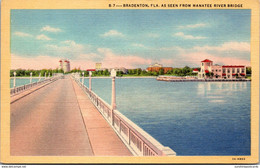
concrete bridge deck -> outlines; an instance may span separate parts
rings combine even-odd
[[[24,92],[22,99],[19,95],[11,97],[11,112],[10,145],[11,155],[16,156],[99,156],[130,156],[132,155],[120,139],[91,102],[87,96],[75,82],[67,76],[65,79],[61,79],[47,85],[38,89],[29,90]]]

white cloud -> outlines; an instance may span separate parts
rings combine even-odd
[[[47,40],[45,41],[53,40],[47,36],[43,34],[36,36],[36,39],[41,40]]]
[[[77,59],[88,60],[96,60],[94,61],[99,60],[103,57],[96,53],[83,53],[85,54],[80,54],[77,58]]]
[[[199,28],[204,27],[207,25],[203,23],[199,23],[197,24],[184,25],[177,27],[180,28],[192,28],[190,29],[195,28]]]
[[[79,44],[72,40],[65,40],[67,41],[62,41],[61,44],[63,44],[67,47],[70,48],[74,48],[79,49],[77,50],[83,49],[83,45],[81,44]]]
[[[168,51],[179,51],[180,52],[186,50],[178,46],[173,46],[171,47],[165,47],[159,48],[159,50]]]
[[[53,69],[58,67],[58,62],[60,58],[56,57],[52,57],[47,55],[34,56],[34,57],[23,56],[15,54],[11,54],[11,69],[20,69],[18,68],[25,69],[46,69],[53,68]]]
[[[206,46],[208,45],[204,46],[200,47],[201,46],[195,46],[193,49],[201,51],[211,51],[209,50],[217,51],[231,51],[229,50],[237,51],[241,51],[250,52],[250,43],[244,42],[226,42],[221,45],[219,46]]]
[[[117,31],[118,30],[111,30],[107,32],[106,32],[100,36],[107,37],[122,37],[125,35],[123,34],[122,33]]]
[[[181,67],[186,65],[191,66],[200,66],[200,62],[205,59],[209,59],[215,62],[213,63],[215,64],[226,65],[245,65],[249,66],[250,64],[250,43],[244,42],[225,42],[218,46],[197,46],[189,48],[184,48],[176,46],[161,48],[159,48],[159,50],[166,51],[173,51],[174,53],[172,66],[175,67]]]
[[[208,37],[198,36],[186,35],[182,32],[177,32],[179,33],[176,33],[172,36],[176,36],[181,37],[185,39],[190,39],[194,40],[201,39],[205,39]]]
[[[131,45],[135,47],[146,48],[143,44],[138,43],[135,43]]]
[[[213,64],[228,65],[243,65],[250,66],[250,61],[245,58],[245,59],[240,58],[224,57],[220,55],[214,54],[210,54],[206,52],[186,52],[188,53],[184,53],[181,55],[184,60],[188,60],[190,63],[191,64],[196,65],[196,64],[198,65],[201,61],[205,59],[209,59],[213,61],[215,63]]]
[[[37,70],[42,69],[54,69],[59,67],[59,61],[61,58],[61,57],[56,56],[56,57],[45,55],[32,56],[28,57],[27,55],[23,55],[11,54],[11,69],[20,69],[18,68],[25,69],[33,69]],[[95,68],[95,62],[91,60],[87,59],[75,58],[74,59],[70,59],[70,61],[71,69],[80,67],[82,69]],[[63,56],[62,59],[63,58],[67,58]]]
[[[59,28],[49,27],[51,26],[47,25],[41,29],[41,31],[54,32],[60,32],[63,31]]]
[[[164,66],[172,66],[174,64],[174,60],[172,59],[161,59],[157,62],[161,62],[159,63],[162,64]]]
[[[87,46],[80,44],[79,44],[72,40],[65,40],[67,41],[63,41],[58,44],[47,44],[46,47],[48,51],[49,52],[53,55],[61,55],[69,57],[77,57],[81,54],[85,52],[84,51],[88,49],[88,46]]]
[[[21,32],[14,32],[14,35],[22,37],[32,37],[32,35],[27,33]]]
[[[103,57],[102,63],[103,67],[110,68],[117,67],[134,68],[140,67],[142,65],[148,65],[155,61],[150,59],[139,57],[140,56],[128,55],[118,55],[112,52],[112,50],[107,48],[99,48],[98,51],[104,58]]]

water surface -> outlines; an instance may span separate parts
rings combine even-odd
[[[15,83],[16,87],[25,85],[30,83],[30,78],[16,78],[16,82],[15,80],[16,84]],[[13,79],[14,78],[10,79],[10,88],[13,88]],[[32,78],[32,83],[39,81],[39,78]],[[44,80],[46,78],[40,78],[40,80]]]
[[[116,100],[118,110],[135,123],[164,145],[171,148],[179,155],[250,155],[250,94],[251,82],[169,82],[157,81],[154,79],[116,79]],[[111,79],[92,79],[92,90],[107,102],[111,104]],[[88,78],[84,82],[88,87]]]

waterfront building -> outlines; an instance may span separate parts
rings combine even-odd
[[[122,71],[125,75],[128,71],[125,67],[114,67],[116,68],[111,68],[107,70],[109,71],[110,73],[112,69],[115,69],[118,73],[118,71]]]
[[[195,69],[193,69],[193,73],[198,73],[199,71],[197,68]]]
[[[59,60],[59,70],[62,70],[63,68],[63,61],[61,60]]]
[[[201,62],[201,69],[199,73],[198,71],[198,78],[201,79],[211,78],[216,79],[214,78],[226,79],[230,79],[245,78],[246,74],[246,66],[242,65],[213,65],[213,61],[209,60],[210,59],[206,59],[202,61]]]
[[[170,67],[166,67],[158,66],[151,67],[153,66],[149,66],[146,70],[148,72],[159,72],[161,68],[162,69],[164,70],[164,73],[166,73],[174,68]]]
[[[164,70],[164,73],[166,73],[174,68],[170,67],[163,67],[163,65],[161,64],[156,63],[152,65],[151,65],[147,68],[146,69],[147,72],[159,72],[161,68],[162,69]]]
[[[97,71],[102,70],[103,70],[102,67],[102,63],[96,63],[95,67]]]
[[[246,68],[245,66],[235,65],[225,65],[227,66],[222,66],[223,70],[223,76],[227,78],[236,78],[238,77],[245,78],[246,74]]]
[[[163,67],[163,65],[161,64],[155,63],[155,64],[148,66],[151,67]]]
[[[96,71],[96,69],[88,69],[85,71]]]
[[[174,69],[171,67],[162,67],[164,71],[164,73],[168,73],[166,72],[170,71]]]
[[[64,73],[71,71],[70,70],[70,61],[66,60],[59,60],[59,69],[64,71]]]
[[[214,78],[223,78],[223,73],[222,66],[218,65],[214,65],[211,67],[211,71]]]
[[[164,73],[166,73],[174,68],[170,67],[149,67],[145,70],[148,72],[159,72],[161,68],[162,69],[164,70]]]

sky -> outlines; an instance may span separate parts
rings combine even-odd
[[[95,62],[101,62],[103,68],[123,67],[128,68],[147,68],[150,64],[159,63],[164,66],[177,67],[183,67],[185,66],[196,67],[200,66],[200,61],[207,59],[211,59],[215,64],[224,65],[250,65],[250,26],[251,10],[107,10],[99,9],[77,10],[26,10],[16,9],[11,11],[11,68],[16,69],[20,68],[27,69],[58,68],[60,58],[70,60],[71,68],[79,68],[84,69],[95,68]]]

